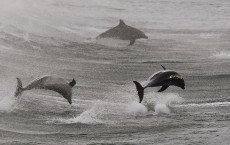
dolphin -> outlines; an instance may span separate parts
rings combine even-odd
[[[44,77],[37,79],[33,81],[25,87],[22,86],[22,83],[20,78],[16,78],[17,80],[17,86],[15,94],[15,98],[16,97],[21,95],[23,91],[34,89],[40,89],[51,90],[56,92],[62,95],[69,103],[70,104],[72,104],[72,88],[76,83],[77,82],[73,79],[71,82],[67,82],[65,79],[57,77],[51,76],[44,76]]]
[[[137,91],[138,93],[139,99],[139,103],[141,103],[143,99],[144,93],[144,89],[149,87],[153,87],[162,86],[160,90],[157,91],[160,92],[161,92],[165,90],[171,85],[179,87],[183,89],[185,89],[185,83],[183,77],[176,72],[177,71],[170,70],[166,70],[166,68],[162,65],[161,65],[164,70],[157,72],[150,76],[144,84],[143,86],[138,82],[137,81],[133,81],[136,86]]]
[[[123,40],[130,40],[130,44],[128,45],[132,45],[134,44],[136,39],[143,38],[148,39],[148,37],[144,34],[145,33],[133,27],[126,25],[123,20],[120,19],[120,23],[116,26],[108,30],[96,37],[96,39],[101,38],[115,38]]]

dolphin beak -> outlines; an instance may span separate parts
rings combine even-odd
[[[146,39],[148,39],[148,36],[145,36]]]
[[[184,91],[185,87],[184,86],[181,87]]]

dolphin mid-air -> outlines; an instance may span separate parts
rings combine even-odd
[[[76,83],[77,82],[73,79],[71,82],[67,82],[65,79],[57,77],[51,76],[47,76],[40,78],[33,81],[25,87],[22,86],[22,83],[20,79],[21,78],[17,78],[17,88],[15,93],[15,97],[16,97],[22,94],[23,91],[34,89],[42,89],[51,90],[56,92],[62,95],[69,103],[70,104],[72,104],[72,88]]]
[[[164,70],[157,72],[150,76],[144,84],[143,86],[139,83],[137,81],[133,81],[136,86],[136,88],[138,92],[139,99],[139,103],[141,103],[143,99],[144,93],[144,89],[150,87],[155,87],[162,86],[160,90],[157,91],[160,92],[161,92],[165,90],[171,85],[179,87],[183,89],[185,89],[185,83],[183,77],[176,72],[177,71],[170,70],[166,70],[166,68],[165,67],[161,65],[162,66]]]
[[[130,45],[133,45],[136,39],[144,38],[147,39],[149,38],[144,34],[145,33],[133,27],[126,25],[123,20],[120,20],[120,23],[116,26],[99,35],[96,39],[101,38],[115,38],[123,40],[129,40],[130,42],[129,46]]]

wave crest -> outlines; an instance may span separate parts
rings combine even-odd
[[[230,52],[228,51],[219,51],[221,52],[217,52],[211,56],[211,58],[222,59],[230,59]]]

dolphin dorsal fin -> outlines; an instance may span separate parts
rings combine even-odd
[[[72,88],[76,83],[75,79],[73,77],[73,79],[69,84]]]
[[[162,64],[161,66],[165,71],[166,69]]]
[[[122,19],[120,19],[119,25],[126,25]]]

